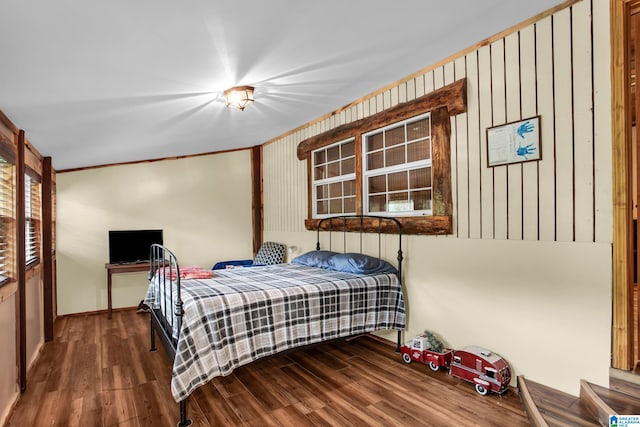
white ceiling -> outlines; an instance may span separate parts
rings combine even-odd
[[[55,169],[64,169],[209,152],[257,145],[332,111],[552,7],[562,0],[326,0],[313,2],[288,0],[108,0],[0,0],[0,109],[16,124],[43,155],[52,156]],[[246,84],[256,86],[256,103],[243,112],[226,108],[220,94],[228,87]]]

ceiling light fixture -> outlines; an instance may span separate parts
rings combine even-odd
[[[250,86],[239,86],[228,89],[224,91],[224,98],[225,98],[227,107],[234,107],[243,110],[254,102],[254,87]]]

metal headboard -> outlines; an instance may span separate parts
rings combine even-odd
[[[398,234],[397,268],[399,281],[402,283],[402,263],[403,259],[402,244],[402,224],[396,218],[390,217],[370,215],[344,215],[324,218],[319,221],[316,229],[317,235],[316,250],[320,250],[320,232],[323,231],[329,232],[329,249],[331,250],[332,241],[331,240],[332,232],[340,232],[333,227],[335,222],[338,227],[342,224],[343,242],[343,246],[346,251],[347,243],[346,232],[359,232],[360,253],[363,249],[363,233],[370,232],[370,226],[366,227],[365,221],[369,219],[375,220],[378,226],[375,226],[378,236],[378,258],[381,258],[381,238],[382,234]],[[357,226],[357,230],[349,230],[348,224],[355,222]],[[322,229],[324,223],[327,223],[326,229]],[[390,226],[393,231],[386,231]]]

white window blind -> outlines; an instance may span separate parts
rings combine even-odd
[[[0,285],[6,282],[14,277],[14,218],[14,165],[6,160],[4,157],[0,156]]]
[[[40,230],[41,206],[40,183],[29,175],[25,174],[25,246],[26,264],[28,265],[39,261],[40,247]]]

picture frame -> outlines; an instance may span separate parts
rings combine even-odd
[[[540,136],[540,127],[541,121],[540,116],[534,116],[517,121],[508,123],[502,125],[491,127],[486,129],[487,153],[487,167],[493,167],[517,163],[533,161],[538,161],[542,159]]]

